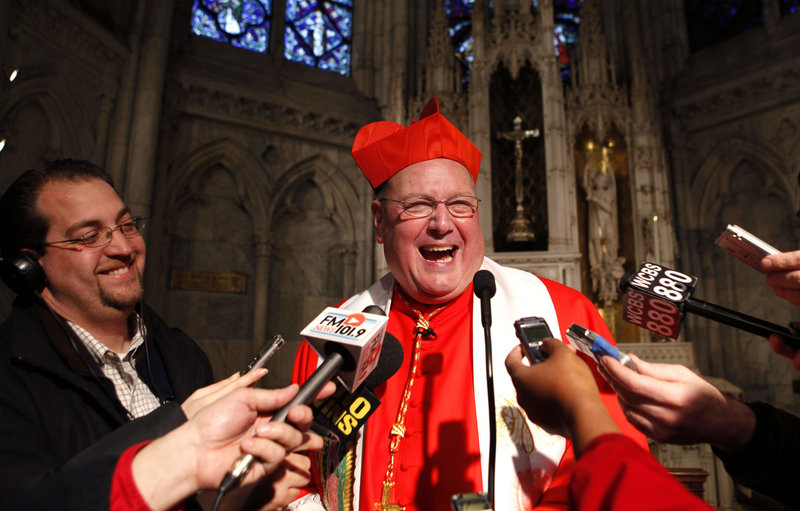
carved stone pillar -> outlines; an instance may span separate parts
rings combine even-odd
[[[131,50],[127,60],[123,66],[114,114],[111,124],[105,163],[107,171],[111,174],[121,193],[126,191],[122,189],[127,160],[133,104],[140,53],[146,6],[146,2],[138,2],[136,12],[129,32],[128,43]]]
[[[272,244],[269,240],[269,236],[267,232],[260,231],[255,233],[254,238],[254,243],[256,259],[254,282],[254,300],[253,309],[254,313],[253,322],[253,353],[257,352],[266,340],[267,335],[269,284],[270,260],[272,249]]]
[[[111,113],[114,103],[114,98],[107,95],[104,95],[99,98],[99,105],[97,121],[95,128],[96,132],[95,149],[93,160],[101,163],[104,159],[111,117]]]
[[[356,279],[356,266],[358,259],[358,253],[357,246],[354,244],[342,248],[343,276],[343,291],[342,296],[352,296],[357,290],[355,285]]]
[[[138,72],[138,81],[136,87],[128,164],[124,192],[128,204],[136,214],[149,215],[156,161],[161,106],[172,22],[173,0],[156,0],[148,2],[148,23],[142,43],[142,49]]]
[[[481,86],[474,85],[469,88],[468,107],[469,116],[467,129],[466,133],[483,155],[481,166],[476,185],[477,195],[483,201],[479,207],[481,228],[484,234],[485,247],[489,251],[493,250],[492,210],[491,175],[491,138],[489,116],[489,101],[488,86],[490,69],[486,57],[485,43],[487,37],[486,30],[487,14],[485,5],[478,5],[473,12],[472,19],[472,32],[475,43],[473,47],[473,66],[471,78],[473,84],[481,84]]]

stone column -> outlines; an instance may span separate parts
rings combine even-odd
[[[547,200],[549,235],[548,252],[578,252],[578,241],[576,187],[574,175],[574,160],[567,143],[568,134],[564,98],[560,75],[553,57],[554,53],[553,40],[550,36],[540,38],[540,46],[537,50],[543,97],[543,131],[546,160]],[[541,34],[552,34],[554,30],[552,4],[542,3],[540,9]]]
[[[105,157],[109,128],[111,121],[111,112],[113,108],[114,102],[113,96],[103,94],[99,99],[99,111],[95,128],[97,135],[95,143],[95,153],[93,157],[93,161],[98,162],[103,162]]]
[[[780,7],[779,0],[765,0],[762,3],[762,13],[765,31],[769,34],[774,32],[780,20]]]
[[[358,251],[355,244],[348,244],[342,248],[343,270],[343,291],[342,296],[350,296],[359,290],[355,287],[356,277],[356,270]]]
[[[476,3],[472,14],[473,56],[473,65],[468,100],[468,136],[483,154],[481,166],[476,185],[477,195],[482,201],[479,207],[481,228],[484,234],[485,250],[490,253],[494,251],[492,221],[493,221],[492,204],[491,142],[489,100],[489,90],[490,70],[487,65],[486,58],[487,39],[491,38],[488,32],[486,6]]]
[[[125,179],[124,193],[128,206],[137,214],[149,215],[158,146],[160,117],[168,51],[169,47],[173,8],[173,0],[150,0],[148,4],[146,20],[147,24],[142,44],[133,111],[133,123],[131,127],[128,164]]]
[[[256,267],[254,281],[254,309],[253,327],[252,352],[256,353],[264,343],[267,335],[269,284],[270,260],[272,248],[272,244],[270,243],[268,233],[263,231],[255,232],[254,241],[256,260]]]
[[[133,105],[140,54],[141,54],[142,36],[146,6],[146,1],[138,2],[135,15],[129,31],[128,42],[131,50],[127,60],[123,66],[116,106],[111,125],[105,164],[107,171],[112,175],[120,193],[124,193],[123,188],[125,184],[124,177],[126,167]]]

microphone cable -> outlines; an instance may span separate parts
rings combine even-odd
[[[491,314],[491,298],[496,294],[496,287],[494,275],[489,270],[478,270],[473,279],[473,291],[481,302],[481,322],[483,326],[485,345],[487,389],[488,396],[490,439],[488,477],[487,504],[494,509],[495,470],[496,458],[496,412],[493,380],[491,335],[490,328],[492,323]]]

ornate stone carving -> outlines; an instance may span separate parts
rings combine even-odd
[[[515,5],[500,5],[500,2],[495,2],[495,15],[490,21],[488,33],[487,60],[495,66],[500,62],[504,62],[513,79],[517,80],[519,71],[525,64],[526,60],[536,64],[537,60],[536,50],[540,45],[536,35],[538,27],[536,17],[531,15],[527,12],[521,12],[518,1]],[[539,68],[544,66],[534,66]]]
[[[665,342],[661,343],[620,343],[618,348],[627,353],[634,353],[642,359],[651,362],[680,364],[696,370],[695,358],[692,343],[688,342]]]
[[[21,23],[39,37],[43,37],[57,47],[69,53],[76,61],[93,70],[99,72],[110,63],[120,67],[123,59],[122,55],[126,54],[127,50],[123,43],[115,40],[109,35],[104,36],[105,42],[98,37],[93,37],[94,30],[87,30],[87,26],[79,24],[56,9],[43,7],[43,2],[21,2],[22,9],[19,18]]]
[[[800,91],[800,67],[789,67],[770,73],[760,73],[748,81],[740,81],[735,85],[724,90],[711,89],[705,94],[691,96],[694,101],[676,105],[673,113],[684,122],[690,123],[694,120],[703,123],[717,123],[720,119],[716,116],[723,117],[739,116],[744,111],[752,111],[762,108],[767,104],[775,104],[788,95],[797,95]]]
[[[349,146],[361,124],[359,122],[310,111],[304,111],[294,107],[270,102],[265,100],[241,96],[197,85],[182,83],[179,88],[180,109],[188,113],[220,119],[233,123],[283,131],[287,128],[301,130],[304,135],[317,139],[322,135],[327,135],[326,140],[335,137],[340,144]]]

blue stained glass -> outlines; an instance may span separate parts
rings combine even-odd
[[[461,61],[465,61],[470,69],[473,62],[473,45],[474,41],[471,35],[469,37],[463,40],[455,49],[456,55]]]
[[[269,31],[271,11],[271,0],[195,0],[193,7],[192,24],[192,33],[241,48],[262,53],[266,52],[268,48]]]
[[[559,67],[562,80],[566,81],[570,78],[573,53],[576,44],[579,31],[580,19],[579,12],[584,0],[554,0],[554,37],[553,41],[555,54]]]
[[[284,56],[289,60],[344,75],[350,75],[350,40],[352,28],[352,0],[336,1],[288,0],[286,7],[286,24],[284,40]]]
[[[762,0],[684,0],[684,7],[689,35],[690,49],[696,51],[714,45],[727,39],[748,31],[763,24]]]
[[[255,27],[250,29],[241,37],[232,41],[231,44],[235,46],[264,53],[266,51],[268,43],[269,24],[268,23],[263,27]]]
[[[798,7],[800,4],[800,0],[781,0],[780,11],[781,9],[781,15],[785,16],[791,14],[798,12]]]
[[[192,24],[192,32],[197,35],[213,39],[220,42],[228,42],[227,38],[221,33],[212,17],[202,10],[196,10],[193,15]]]
[[[444,9],[449,22],[448,33],[454,46],[454,54],[462,65],[463,81],[464,86],[468,83],[473,59],[473,39],[471,35],[471,16],[476,0],[444,0]],[[554,0],[554,16],[555,20],[554,37],[555,55],[559,65],[562,79],[569,79],[572,55],[577,39],[580,20],[579,13],[583,0]],[[532,0],[533,9],[538,9],[538,0]]]
[[[452,18],[454,17],[459,18],[468,17],[471,13],[476,0],[445,0],[445,13],[448,18]]]
[[[444,0],[444,10],[449,22],[448,34],[454,47],[454,54],[461,66],[462,74],[462,85],[466,87],[469,82],[471,69],[473,60],[473,39],[471,33],[471,13],[477,0]]]

